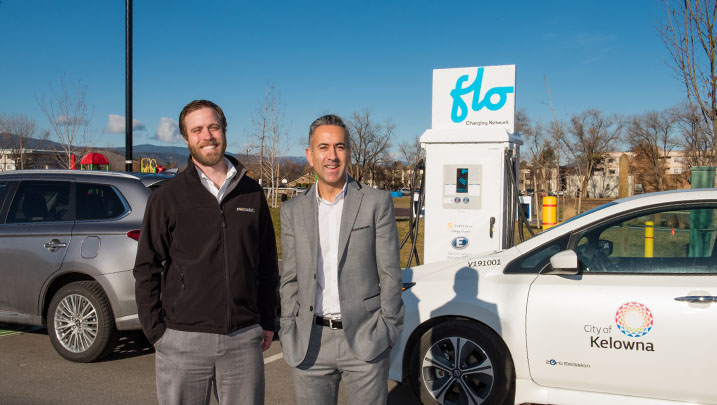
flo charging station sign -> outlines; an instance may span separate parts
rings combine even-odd
[[[432,127],[424,132],[420,140],[426,152],[426,190],[424,244],[432,248],[424,250],[424,263],[430,263],[476,255],[501,250],[510,245],[513,223],[505,220],[504,210],[514,189],[505,180],[507,175],[506,150],[517,156],[522,139],[514,133],[516,81],[516,65],[433,69]]]
[[[515,99],[515,87],[516,69],[515,65],[503,65],[465,68],[441,69],[434,69],[433,74],[432,129],[462,129],[503,128],[509,133],[514,133]]]

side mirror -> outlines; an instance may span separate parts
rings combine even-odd
[[[598,249],[602,252],[607,256],[611,255],[613,251],[613,242],[608,240],[604,240],[600,239],[598,242]]]
[[[575,275],[579,274],[578,258],[576,253],[572,250],[566,250],[555,254],[550,259],[550,266],[545,269],[541,274],[566,275]]]

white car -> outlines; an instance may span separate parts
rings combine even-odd
[[[717,226],[717,189],[700,189],[648,194],[617,200],[573,218],[510,249],[490,254],[404,269],[405,326],[391,354],[390,379],[409,382],[423,403],[462,404],[538,403],[543,404],[657,404],[694,403],[717,404],[717,250],[714,246]]]

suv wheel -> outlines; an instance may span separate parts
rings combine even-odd
[[[113,350],[117,342],[118,335],[114,322],[113,313],[110,304],[100,285],[94,281],[80,281],[66,284],[52,297],[48,313],[48,334],[55,349],[65,359],[76,362],[90,362],[103,358]]]

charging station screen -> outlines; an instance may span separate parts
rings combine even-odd
[[[466,168],[456,168],[456,193],[468,193],[468,176],[469,170]]]

